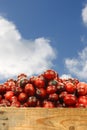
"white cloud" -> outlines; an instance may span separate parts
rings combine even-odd
[[[52,62],[53,60],[56,56],[55,51],[50,44],[50,40],[43,38],[39,38],[32,40],[23,39],[20,33],[16,27],[14,23],[6,19],[7,18],[0,17],[0,79],[12,77],[17,76],[17,74],[22,73],[26,73],[28,76],[31,75],[40,73],[47,69],[52,67],[53,66]]]
[[[64,74],[59,77],[62,79],[68,79],[73,77],[69,74]]]
[[[82,17],[82,20],[85,26],[86,25],[87,27],[87,3],[82,10],[82,15],[81,13]]]
[[[82,43],[86,43],[87,40],[86,39],[85,35],[81,35],[83,36],[80,36],[80,40]]]
[[[65,59],[65,63],[66,67],[69,71],[70,73],[76,76],[82,80],[87,80],[87,47],[86,47],[82,50],[83,51],[78,53],[78,57],[76,58],[69,59],[71,58],[69,58]]]

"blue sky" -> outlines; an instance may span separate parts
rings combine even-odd
[[[27,75],[32,75],[40,73],[42,73],[44,70],[52,68],[58,72],[60,76],[65,76],[65,77],[69,76],[77,78],[83,81],[86,81],[87,75],[87,55],[86,57],[87,49],[87,1],[85,0],[14,0],[16,1],[8,0],[0,0],[0,25],[1,29],[0,34],[1,39],[0,42],[1,49],[0,50],[0,60],[1,58],[0,65],[0,69],[1,75],[0,73],[1,80],[7,78],[16,76],[19,73],[23,72],[29,74]]]

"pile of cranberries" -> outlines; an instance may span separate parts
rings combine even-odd
[[[59,77],[58,73],[53,70],[49,69],[51,70],[46,70],[44,73],[37,76],[31,76],[29,79],[26,74],[22,74],[18,75],[16,80],[12,79],[10,79],[6,81],[2,84],[0,84],[0,106],[3,107],[34,107],[51,108],[55,108],[64,107],[75,108],[82,107],[86,108],[87,106],[87,83],[83,82],[81,82],[77,79],[76,78],[62,79]]]

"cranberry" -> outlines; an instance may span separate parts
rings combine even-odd
[[[29,107],[36,107],[37,103],[37,100],[35,96],[30,96],[28,99],[27,103]]]
[[[63,91],[65,91],[65,85],[63,83],[59,82],[57,86],[57,92],[58,94],[62,92]]]
[[[40,74],[39,76],[38,74],[38,78],[40,78],[40,79],[45,81],[45,79],[44,74]]]
[[[16,102],[17,101],[17,97],[16,96],[12,96],[10,100],[12,102]]]
[[[56,74],[54,70],[48,70],[44,72],[44,76],[47,80],[51,80],[55,78],[56,76]]]
[[[19,94],[18,99],[20,102],[25,102],[26,101],[28,97],[27,94],[22,92],[22,93]]]
[[[76,85],[79,83],[79,80],[75,78],[73,80],[73,84]]]
[[[2,95],[0,95],[0,103],[2,99]]]
[[[45,86],[45,81],[42,79],[38,77],[36,79],[35,77],[34,85],[38,88],[44,88]]]
[[[78,105],[79,103],[81,107],[82,106],[87,107],[87,97],[85,96],[80,96],[78,99]]]
[[[87,106],[87,104],[82,103],[84,104],[82,104],[78,102],[77,102],[75,106],[77,108],[86,108]]]
[[[22,73],[18,75],[17,78],[17,79],[26,78],[27,78],[27,75],[23,73]]]
[[[60,101],[57,101],[56,103],[56,107],[65,107],[65,103],[60,103]]]
[[[15,93],[16,97],[17,96],[24,91],[23,90],[21,87],[16,87],[11,90]]]
[[[87,108],[87,97],[85,96],[80,96],[78,99],[77,104],[76,102],[76,107],[81,107],[84,108],[82,107]]]
[[[23,77],[17,81],[16,86],[21,87],[25,87],[25,85],[29,82],[27,78]]]
[[[59,98],[58,95],[59,94],[53,93],[49,95],[48,100],[56,102],[54,101],[58,101]]]
[[[59,96],[59,100],[62,104],[64,100],[64,98],[68,93],[65,91],[64,91],[60,93]]]
[[[26,102],[22,104],[21,107],[28,107],[28,103]]]
[[[29,80],[29,83],[34,84],[34,82],[37,77],[35,76],[31,76]]]
[[[49,101],[45,101],[44,103],[43,101],[43,107],[46,108],[54,108],[55,106],[53,102]]]
[[[67,106],[71,106],[75,105],[77,101],[76,96],[75,96],[72,94],[67,94],[64,98],[64,102]]]
[[[57,92],[57,87],[53,85],[49,85],[51,86],[47,86],[46,90],[47,92],[47,94],[51,94]]]
[[[41,107],[42,105],[42,104],[41,100],[37,99],[36,107]]]
[[[44,88],[40,88],[38,89],[37,87],[36,92],[37,99],[38,98],[43,99],[47,97],[47,94],[45,89]]]
[[[50,80],[48,83],[48,85],[52,85],[57,86],[58,85],[58,81],[56,80]]]
[[[5,86],[2,84],[0,84],[0,94],[4,94],[6,91]]]
[[[76,89],[76,86],[72,83],[71,82],[67,82],[65,86],[66,91],[69,93],[75,93]]]
[[[11,91],[11,87],[8,82],[5,82],[3,85],[6,91]]]
[[[77,85],[77,94],[80,96],[85,96],[87,93],[87,84],[83,82],[79,82]]]
[[[6,100],[11,101],[11,98],[14,96],[14,92],[12,91],[7,91],[4,95]]]
[[[10,80],[7,80],[9,86],[15,86],[16,84],[14,80],[12,79],[8,79]]]
[[[5,99],[2,99],[0,103],[0,106],[3,107],[10,106],[11,105],[9,101]]]
[[[26,85],[24,89],[25,93],[29,95],[30,96],[34,96],[35,94],[35,89],[33,85],[29,83],[27,84]]]
[[[20,107],[21,105],[19,101],[14,101],[16,102],[12,102],[11,105],[13,107]]]

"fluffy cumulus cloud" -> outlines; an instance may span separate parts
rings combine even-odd
[[[82,10],[82,15],[81,13],[82,17],[82,20],[85,26],[86,25],[87,27],[87,3]]]
[[[69,74],[64,74],[59,77],[62,79],[68,79],[73,77]]]
[[[69,59],[71,58],[69,58],[65,59],[65,63],[66,67],[69,71],[70,73],[76,76],[82,80],[86,80],[87,82],[87,47],[86,47],[82,50],[83,51],[78,53],[78,57],[76,58]]]
[[[80,52],[79,52],[77,57],[75,58],[66,58],[65,61],[65,65],[70,74],[73,75],[82,80],[85,80],[87,83],[87,46]],[[86,3],[83,9],[82,10],[82,14],[81,12],[82,18],[82,20],[85,26],[87,26],[87,5]],[[87,39],[86,41],[86,38],[84,34],[82,37],[81,35],[81,41],[86,43]]]
[[[29,40],[22,38],[22,37],[19,31],[16,27],[14,23],[6,19],[7,18],[0,17],[0,79],[6,78],[13,77],[19,74],[20,73],[25,73],[29,76],[30,75],[42,73],[45,70],[52,67],[53,66],[52,62],[55,58],[56,56],[55,51],[50,44],[50,40],[43,38],[38,38],[33,40]]]

